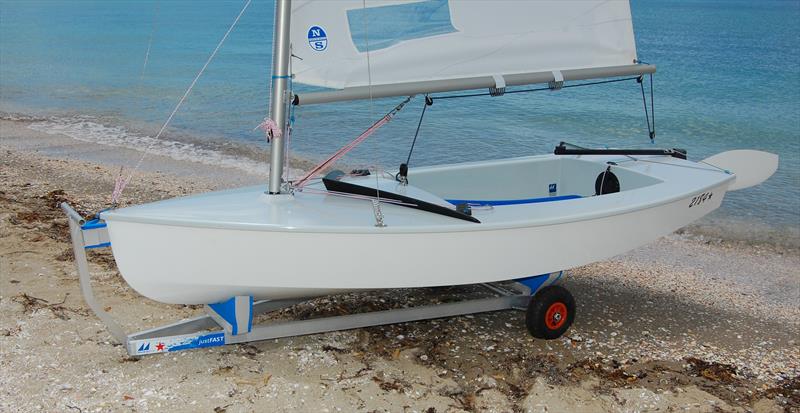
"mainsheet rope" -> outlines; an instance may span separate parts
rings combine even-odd
[[[427,107],[433,105],[433,100],[428,96],[430,95],[425,95],[423,104],[423,108],[421,112],[420,118],[418,122],[412,143],[407,157],[406,166],[410,166],[410,161],[421,127],[426,111]]]
[[[199,79],[203,74],[241,18],[244,13],[253,0],[247,0],[245,4],[211,54],[191,83],[150,144],[144,150],[140,158],[126,178],[123,177],[121,170],[115,181],[115,186],[112,194],[111,201],[112,207],[117,205],[120,198],[125,188],[130,182],[134,174],[141,166],[149,151],[166,129],[186,99],[193,89]]]
[[[561,89],[604,84],[635,80],[639,79],[639,75],[635,77],[630,77],[624,78],[582,83],[576,84],[563,85]],[[431,100],[441,100],[461,98],[484,96],[494,96],[489,92],[484,92],[480,93],[476,93],[456,95],[430,96]],[[504,95],[520,93],[525,93],[543,91],[552,91],[552,87],[543,87],[538,88],[515,90],[505,90]]]
[[[640,84],[643,102],[644,111],[648,130],[648,135],[652,143],[654,143],[655,135],[655,127],[654,104],[653,77],[651,73],[649,76],[650,98],[650,113],[648,113],[647,101],[644,86],[643,75],[638,78],[637,81]],[[652,119],[652,128],[651,125],[651,117]]]
[[[649,113],[648,110],[648,105],[644,88],[644,75],[623,78],[573,84],[567,85],[563,85],[560,89],[572,88],[613,83],[634,80],[640,84],[649,138],[653,144],[656,135],[655,126],[653,75],[649,73],[650,103]],[[489,92],[483,92],[479,93],[475,93],[455,95],[433,96],[429,97],[431,104],[435,100],[441,100],[463,98],[485,96],[496,96]],[[506,90],[503,94],[525,93],[555,90],[550,86],[546,87],[516,90]],[[416,140],[416,134],[414,139]]]

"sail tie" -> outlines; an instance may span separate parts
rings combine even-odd
[[[564,85],[564,78],[562,72],[557,70],[552,71],[552,72],[554,79],[553,81],[549,82],[548,87],[552,90],[554,91],[562,89]]]
[[[299,189],[306,185],[310,179],[320,172],[328,167],[356,147],[393,118],[414,96],[410,96],[402,102],[350,142],[342,147],[327,159],[316,166],[298,180],[293,183],[294,188]]]
[[[497,74],[492,76],[495,83],[494,87],[489,88],[489,94],[494,97],[501,96],[505,93],[506,88],[506,84],[505,80],[502,75]]]
[[[282,135],[282,130],[272,118],[266,117],[263,122],[258,125],[255,129],[262,129],[265,133],[267,143],[269,143],[272,138],[280,138]]]

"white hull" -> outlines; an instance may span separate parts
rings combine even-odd
[[[219,302],[236,295],[252,295],[259,299],[273,299],[322,295],[346,290],[400,288],[454,285],[499,281],[553,272],[602,260],[638,247],[694,221],[719,206],[722,196],[701,208],[687,209],[693,195],[672,203],[627,214],[562,224],[488,231],[434,233],[344,234],[212,229],[121,222],[109,225],[116,260],[122,274],[141,274],[125,279],[141,294],[162,302],[195,304]],[[712,190],[717,194],[724,194],[724,184]],[[272,259],[270,251],[280,251],[279,259]]]
[[[633,171],[638,168],[655,176],[654,182],[635,189],[607,195],[529,205],[499,206],[473,214],[483,222],[476,224],[389,204],[382,205],[387,227],[377,229],[370,201],[303,193],[292,196],[270,197],[261,194],[263,188],[249,188],[169,201],[105,213],[115,258],[126,281],[142,295],[167,303],[197,304],[219,302],[237,295],[251,295],[261,300],[313,296],[351,290],[439,286],[501,281],[557,271],[602,260],[630,250],[676,230],[718,208],[734,177],[717,171],[700,171],[657,163],[635,162],[626,167]],[[671,183],[658,172],[695,176],[694,182],[682,183],[683,193],[670,193]],[[420,170],[416,180],[436,186],[426,175],[436,175],[452,166]],[[213,222],[203,222],[201,209],[215,212],[220,219]],[[230,200],[250,200],[254,204],[238,212]],[[553,157],[503,161],[509,163],[534,164]],[[710,199],[690,207],[694,197],[703,193],[714,193]],[[338,224],[318,225],[346,212]],[[661,156],[660,162],[687,163]],[[625,171],[617,167],[624,187]],[[175,218],[182,207],[186,218]],[[506,167],[502,161],[487,164]],[[467,164],[468,169],[485,164]]]

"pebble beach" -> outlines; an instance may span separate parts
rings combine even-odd
[[[797,248],[708,238],[682,230],[622,256],[571,270],[562,283],[575,295],[578,305],[576,322],[563,338],[551,341],[535,340],[525,330],[523,312],[510,311],[274,340],[131,359],[82,301],[71,251],[66,219],[56,205],[66,200],[84,214],[106,207],[119,167],[134,164],[142,153],[132,149],[86,143],[64,135],[33,130],[29,119],[0,120],[0,363],[0,411],[225,411],[568,412],[696,411],[701,412],[800,412],[800,254]],[[263,181],[264,176],[234,168],[150,155],[127,190],[124,201],[133,204]],[[109,250],[90,254],[95,291],[110,313],[132,332],[203,313],[198,306],[168,306],[144,298],[131,289],[118,274]],[[321,298],[281,311],[270,318],[302,318],[390,308],[476,296],[487,293],[470,286],[348,294]]]

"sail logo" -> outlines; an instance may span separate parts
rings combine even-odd
[[[308,32],[308,40],[310,47],[316,51],[323,51],[327,49],[328,43],[326,32],[325,33],[324,29],[318,26],[312,26]]]
[[[140,352],[146,352],[150,351],[150,343],[148,342],[141,344],[137,351]]]

